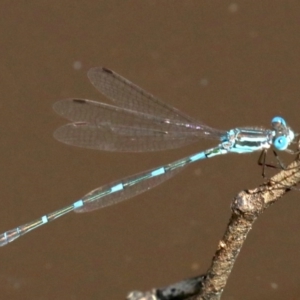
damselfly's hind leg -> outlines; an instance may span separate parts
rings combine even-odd
[[[284,166],[278,156],[276,152],[273,150],[274,155],[277,161],[277,165],[269,163],[266,162],[267,156],[267,149],[263,149],[261,152],[261,153],[257,162],[258,165],[262,167],[262,177],[265,178],[266,178],[266,168],[270,168],[277,169],[280,167],[280,169],[284,169]]]

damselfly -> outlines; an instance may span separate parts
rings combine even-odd
[[[93,85],[104,95],[111,99],[115,105],[111,105],[90,100],[78,99],[68,99],[59,101],[54,104],[54,111],[73,122],[57,129],[53,136],[60,141],[71,145],[109,151],[121,151],[140,152],[172,149],[184,146],[204,138],[215,139],[220,142],[216,147],[197,153],[168,164],[107,184],[92,191],[72,204],[26,224],[19,226],[0,235],[0,246],[4,246],[30,231],[43,225],[71,211],[80,212],[87,212],[108,206],[130,198],[150,189],[175,175],[191,163],[223,154],[232,153],[249,153],[260,150],[265,151],[272,146],[276,149],[290,151],[288,147],[294,139],[295,135],[282,117],[273,117],[271,129],[264,129],[260,127],[249,127],[237,128],[227,131],[214,129],[198,121],[156,98],[150,94],[114,72],[105,68],[96,67],[89,70],[88,77]]]

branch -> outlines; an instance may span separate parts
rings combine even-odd
[[[223,237],[220,241],[216,252],[213,258],[212,263],[206,274],[193,278],[182,281],[164,288],[160,288],[144,293],[135,291],[130,293],[127,297],[128,300],[176,300],[185,299],[210,300],[216,300],[220,299],[234,264],[239,253],[247,236],[258,216],[262,214],[269,206],[273,204],[300,182],[300,161],[299,156],[289,166],[255,189],[241,191],[234,199],[231,206],[232,213],[227,228]]]

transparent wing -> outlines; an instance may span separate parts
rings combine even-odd
[[[123,77],[111,70],[100,67],[90,68],[88,72],[88,77],[93,85],[104,95],[115,102],[118,106],[130,109],[136,111],[157,116],[164,118],[185,122],[194,122],[192,118],[184,114],[175,108],[165,103]]]
[[[189,136],[185,135],[181,136],[177,134],[172,134],[157,130],[152,130],[140,128],[136,128],[112,126],[96,126],[85,123],[71,123],[58,128],[54,133],[55,138],[60,141],[70,145],[93,149],[108,151],[135,152],[145,152],[179,148],[197,141],[198,137],[191,135]]]
[[[218,139],[227,132],[214,129],[195,121],[190,117],[182,113],[175,108],[164,103],[153,96],[112,71],[102,68],[92,68],[88,73],[88,77],[98,90],[115,102],[118,106],[110,105],[103,103],[90,100],[80,99],[67,99],[56,102],[53,107],[56,112],[75,123],[63,126],[55,131],[54,136],[60,141],[68,144],[87,148],[100,149],[110,151],[150,151],[172,149],[184,146],[197,141],[199,137]]]
[[[168,132],[178,133],[190,135],[191,134],[197,134],[201,131],[195,126],[188,125],[190,124],[168,120],[155,115],[151,115],[131,110],[124,108],[90,100],[80,99],[65,99],[54,103],[53,108],[56,112],[69,120],[73,122],[83,122],[98,126],[112,126],[110,127],[118,126],[134,128],[142,128],[152,130],[158,130]]]
[[[88,212],[118,203],[127,199],[131,198],[152,188],[158,185],[172,177],[179,172],[185,168],[188,164],[191,161],[187,158],[181,160],[162,167],[150,170],[137,174],[130,176],[119,181],[114,182],[96,189],[85,195],[82,199],[84,203],[82,207],[75,209],[75,212]]]

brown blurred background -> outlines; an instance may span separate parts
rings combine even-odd
[[[69,97],[79,97],[106,101],[91,85],[86,76],[87,69],[94,66],[107,66],[174,106],[216,128],[228,129],[238,126],[254,125],[269,126],[271,118],[276,115],[282,115],[296,131],[300,128],[299,109],[300,83],[300,3],[296,1],[163,1],[138,0],[126,1],[2,1],[0,5],[0,29],[1,147],[0,232],[13,228],[73,202],[89,191],[108,182],[172,161],[214,145],[210,140],[177,150],[143,154],[113,153],[82,149],[61,144],[52,138],[52,132],[66,121],[52,111],[54,101]],[[197,163],[163,185],[124,203],[88,214],[70,214],[19,239],[0,249],[2,261],[0,271],[1,299],[123,299],[129,291],[137,289],[144,290],[163,286],[206,272],[229,218],[231,199],[242,189],[254,187],[263,181],[260,168],[256,164],[258,154],[246,155],[229,155]],[[268,210],[256,223],[237,261],[222,299],[298,299],[300,271],[300,212],[299,205],[300,193],[293,191]],[[282,155],[287,163],[293,159],[290,155]]]

